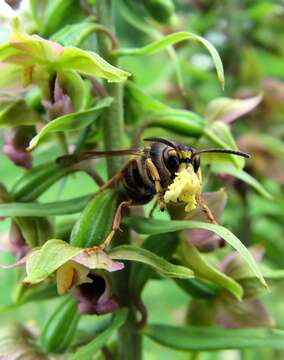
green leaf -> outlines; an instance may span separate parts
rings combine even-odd
[[[32,139],[28,148],[29,151],[34,149],[42,138],[48,133],[64,131],[72,131],[81,129],[86,127],[95,121],[101,113],[102,109],[108,107],[112,102],[112,98],[109,97],[99,101],[95,106],[87,110],[76,112],[61,116],[50,122],[45,126],[41,130],[36,136]]]
[[[93,52],[89,51],[85,51],[81,49],[74,47],[65,47],[63,52],[57,60],[54,65],[56,69],[64,70],[68,70],[67,69],[76,71],[82,74],[87,75],[104,78],[109,82],[120,82],[126,80],[131,74],[115,67],[110,64],[97,54]]]
[[[197,279],[187,279],[189,280],[181,279],[175,279],[175,281],[179,287],[192,297],[199,299],[210,299],[215,298],[218,294],[218,289],[210,284],[208,284],[204,281]]]
[[[116,0],[117,9],[120,13],[126,22],[127,22],[132,26],[140,31],[157,40],[163,39],[163,35],[143,18],[141,15],[139,7],[137,8],[134,3],[129,2],[131,1],[120,0]],[[180,62],[173,46],[168,46],[166,49],[171,60],[174,65],[176,71],[177,81],[181,89],[184,89],[182,76],[181,71]]]
[[[231,175],[243,181],[249,185],[253,188],[260,194],[266,198],[271,200],[273,197],[256,179],[249,174],[245,172],[246,171],[240,169],[236,169],[235,167],[228,165],[226,165],[216,164],[212,165],[211,170],[213,173],[218,174],[222,173]]]
[[[205,259],[198,251],[190,242],[182,241],[181,247],[179,253],[182,263],[194,270],[197,277],[204,280],[208,280],[222,288],[226,289],[230,292],[239,300],[241,300],[243,295],[243,289],[235,280],[218,270],[208,263]]]
[[[284,280],[284,270],[282,269],[273,269],[267,266],[263,265],[261,265],[261,268],[265,278],[266,279],[270,282],[270,281],[272,282],[276,281],[275,282],[279,281],[279,282]]]
[[[152,18],[157,21],[163,24],[169,24],[171,17],[174,15],[175,11],[175,6],[172,0],[142,0],[143,6],[144,4],[145,9]]]
[[[105,330],[95,337],[95,339],[90,342],[86,345],[82,347],[72,355],[70,356],[69,360],[90,360],[101,351],[101,349],[109,340],[112,334],[122,326],[126,320],[127,316],[128,310],[122,308],[114,313],[110,323],[106,330]]]
[[[267,285],[255,260],[251,254],[248,250],[237,237],[224,227],[220,225],[206,223],[194,221],[175,221],[173,220],[169,221],[154,219],[150,219],[139,217],[131,217],[124,220],[125,223],[139,233],[151,235],[158,234],[163,234],[169,232],[181,231],[188,229],[198,229],[209,230],[223,238],[226,241],[236,250],[239,252],[239,253],[247,263],[255,275],[266,288]]]
[[[60,29],[66,24],[77,22],[83,18],[83,14],[80,7],[80,3],[76,0],[43,0],[39,1],[35,0],[30,0],[30,6],[32,14],[34,19],[37,24],[39,32],[44,36],[47,37],[51,34]]]
[[[276,157],[279,158],[284,157],[284,146],[283,141],[275,136],[269,134],[259,133],[258,133],[256,137],[257,137],[257,140],[259,140],[265,148],[265,149]]]
[[[37,75],[40,74],[40,78],[46,80],[55,72],[67,70],[73,70],[85,75],[105,78],[108,82],[120,82],[126,80],[130,74],[111,65],[96,53],[90,51],[86,51],[75,47],[64,47],[57,43],[37,36],[32,36],[25,33],[20,29],[18,19],[14,18],[12,41],[0,45],[0,60],[19,65],[25,70],[29,69],[34,70],[34,65],[38,65],[37,69]],[[32,79],[28,79],[27,84]]]
[[[24,284],[36,284],[42,281],[50,275],[55,271],[62,265],[73,258],[75,256],[82,252],[81,248],[71,246],[67,243],[61,240],[57,239],[53,239],[48,241],[38,250],[37,250],[30,255],[27,261],[26,269],[27,271],[27,275],[24,280]]]
[[[146,125],[146,127],[159,127],[175,133],[181,135],[199,137],[202,135],[205,126],[205,122],[200,116],[193,112],[185,110],[180,110],[174,109],[166,105],[145,93],[134,83],[128,80],[127,84],[127,88],[130,94],[139,105],[148,112],[151,111],[151,114],[147,113],[147,117],[149,120]]]
[[[224,88],[224,72],[222,62],[220,57],[217,51],[213,45],[209,41],[202,37],[198,35],[188,32],[177,32],[164,37],[162,39],[155,41],[148,45],[140,48],[128,49],[120,49],[115,52],[115,55],[119,56],[146,55],[150,55],[160,51],[164,49],[170,45],[174,45],[175,44],[185,40],[191,40],[196,41],[200,43],[206,47],[210,54],[215,65],[217,72],[218,77],[221,84],[222,88]]]
[[[132,81],[128,80],[126,84],[126,90],[130,93],[134,100],[138,103],[144,108],[149,111],[164,111],[171,110],[171,107],[170,107],[158,100],[152,97],[143,90],[136,84]]]
[[[41,116],[35,111],[28,106],[24,100],[19,100],[14,102],[3,109],[0,113],[0,127],[16,127],[24,125],[33,125],[37,124],[42,121]]]
[[[46,203],[10,203],[0,204],[0,216],[7,217],[41,217],[59,215],[65,215],[77,213],[83,210],[86,205],[90,199],[92,195],[84,196],[68,200]]]
[[[178,241],[177,237],[173,234],[163,234],[162,236],[158,235],[149,236],[144,242],[142,246],[144,250],[145,249],[154,253],[167,260],[173,253],[178,245]],[[131,291],[138,296],[141,293],[148,279],[153,276],[154,272],[149,266],[143,265],[140,263],[133,263],[131,267],[130,284]]]
[[[69,24],[62,28],[51,36],[50,40],[57,42],[64,46],[78,46],[96,29],[96,25],[94,23],[85,21],[83,22],[71,25]]]
[[[162,275],[169,277],[184,278],[193,278],[194,276],[193,272],[189,269],[185,267],[169,263],[169,262],[153,253],[145,249],[138,247],[130,245],[122,245],[112,249],[109,253],[110,258],[119,260],[123,260],[136,261],[147,265],[151,267],[155,270]]]
[[[143,332],[147,336],[158,343],[171,348],[184,351],[208,351],[232,349],[259,349],[257,348],[275,349],[284,350],[284,331],[276,329],[253,328],[241,329],[229,329],[214,327],[180,327],[154,324],[146,327]]]
[[[150,37],[155,36],[159,36],[160,34],[157,30],[144,21],[145,20],[137,10],[137,8],[131,4],[131,2],[123,0],[116,0],[117,5],[117,9],[121,15],[124,19],[126,21],[132,26],[142,32],[150,36]]]
[[[262,99],[262,94],[257,96],[244,99],[234,99],[222,97],[223,98],[217,98],[210,102],[206,110],[205,117],[208,121],[208,122],[221,121],[229,123],[255,109],[258,106]]]
[[[37,166],[30,170],[25,172],[17,181],[12,188],[12,191],[11,191],[13,199],[19,201],[33,201],[45,191],[50,188],[50,186],[63,177],[77,170],[69,166],[62,167],[57,164],[53,161]]]
[[[150,120],[146,127],[159,127],[173,132],[179,135],[194,137],[199,137],[203,134],[203,130],[205,126],[205,122],[196,114],[190,111],[184,110],[174,110],[170,109],[162,112],[156,112],[149,116]]]
[[[204,137],[202,137],[199,143],[199,147],[203,148],[210,147],[218,147],[224,149],[228,149],[239,150],[232,135],[229,126],[224,123],[220,121],[216,121],[204,129]],[[244,167],[244,159],[239,156],[228,154],[213,154],[204,154],[202,158],[203,159],[203,163],[208,162],[209,164],[213,162],[222,163],[228,163],[228,159],[235,167],[240,169]]]

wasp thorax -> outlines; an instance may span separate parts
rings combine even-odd
[[[178,171],[174,180],[167,190],[164,197],[166,202],[176,202],[180,201],[186,204],[185,209],[186,213],[192,210],[196,207],[196,194],[200,192],[201,186],[200,180],[198,176],[195,172],[192,164],[187,165],[183,163],[179,167]]]

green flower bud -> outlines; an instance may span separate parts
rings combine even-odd
[[[172,0],[143,0],[143,3],[146,10],[152,18],[161,23],[168,23],[171,17],[174,13],[175,12],[175,8],[174,4]]]

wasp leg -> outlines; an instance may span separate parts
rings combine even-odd
[[[166,207],[164,199],[164,191],[161,185],[160,180],[159,172],[158,171],[152,160],[149,158],[146,159],[146,164],[149,170],[153,180],[155,184],[155,187],[158,199],[160,206],[160,210],[163,211],[164,211]]]
[[[150,211],[148,216],[151,218],[153,217],[153,214],[159,203],[159,200],[157,199],[155,199],[155,201]]]
[[[116,211],[113,222],[112,226],[112,230],[103,243],[97,247],[101,250],[104,250],[111,242],[116,232],[116,231],[120,229],[121,219],[122,215],[121,217],[122,209],[124,208],[128,208],[132,205],[132,201],[125,201],[121,202]]]
[[[196,200],[198,204],[202,210],[206,215],[209,221],[214,224],[217,224],[217,222],[214,217],[214,216],[209,208],[206,204],[200,193],[197,193],[196,196]]]

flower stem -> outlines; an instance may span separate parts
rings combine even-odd
[[[119,299],[120,306],[126,306],[129,310],[129,314],[125,324],[120,329],[118,333],[118,342],[119,358],[125,360],[138,360],[142,359],[142,340],[138,330],[135,307],[134,306],[129,291],[129,269],[128,267],[123,270],[114,274],[114,290]],[[105,84],[109,95],[113,97],[114,101],[110,108],[104,112],[102,123],[102,128],[103,132],[105,149],[110,150],[115,150],[124,149],[124,125],[123,102],[123,84]],[[112,17],[112,0],[97,0],[96,5],[98,20],[100,24],[106,27],[114,33]],[[98,33],[97,36],[100,55],[114,65],[117,65],[117,60],[111,58],[110,54],[111,50],[109,40],[103,33]],[[107,158],[108,173],[109,177],[120,171],[125,160],[116,158]],[[125,244],[130,242],[129,233],[126,229],[124,232],[117,237],[116,242],[120,244]]]
[[[105,150],[118,150],[124,148],[124,124],[123,101],[123,85],[119,83],[114,83],[108,84],[107,82],[106,87],[109,96],[113,97],[114,102],[105,112],[102,121]],[[99,23],[113,32],[112,9],[112,0],[97,0],[97,14]],[[115,65],[117,65],[117,60],[111,58],[110,54],[111,50],[109,40],[104,33],[98,33],[97,37],[100,54],[103,58]],[[121,169],[124,159],[112,158],[107,159],[108,169],[108,175],[112,176]]]

